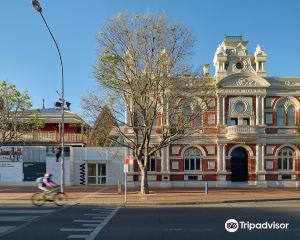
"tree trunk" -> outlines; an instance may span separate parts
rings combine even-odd
[[[142,195],[149,194],[148,180],[147,176],[147,172],[143,167],[141,170],[141,193]]]

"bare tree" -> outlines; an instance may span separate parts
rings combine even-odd
[[[10,144],[17,141],[22,141],[22,136],[26,133],[30,131],[38,131],[45,124],[39,119],[38,114],[32,114],[28,111],[31,107],[30,98],[27,92],[23,93],[18,91],[15,85],[7,83],[6,81],[0,81],[0,147],[4,144]]]
[[[199,133],[197,124],[201,119],[203,111],[209,107],[207,96],[214,96],[211,92],[213,88],[208,78],[201,78],[187,75],[189,67],[183,62],[192,54],[192,48],[195,41],[190,31],[182,25],[176,24],[169,24],[165,16],[155,15],[137,15],[130,17],[124,14],[120,14],[111,19],[97,38],[100,49],[97,64],[95,68],[95,76],[100,86],[102,103],[109,107],[112,114],[117,123],[118,132],[122,137],[122,145],[132,150],[133,157],[137,161],[141,176],[141,193],[146,195],[149,191],[147,176],[147,166],[149,158],[157,153],[174,141]]]

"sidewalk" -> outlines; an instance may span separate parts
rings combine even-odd
[[[300,189],[294,188],[269,188],[229,189],[219,188],[209,189],[208,195],[204,193],[204,189],[186,188],[150,188],[150,194],[143,196],[139,193],[139,189],[128,189],[128,190],[126,205],[176,205],[199,204],[246,202],[281,201],[299,201],[300,205]],[[80,203],[81,204],[94,204],[117,205],[124,205],[124,192],[118,195],[117,187],[113,186],[103,187],[105,186],[74,186],[72,187],[66,187],[65,191],[69,198],[69,202],[72,204]],[[0,204],[30,204],[30,198],[33,193],[37,191],[36,187],[28,186],[19,187],[11,186],[0,186]]]

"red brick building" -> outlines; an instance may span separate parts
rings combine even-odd
[[[204,112],[199,123],[199,134],[176,142],[163,149],[157,157],[151,159],[148,167],[149,183],[153,186],[170,187],[203,186],[206,181],[212,186],[222,187],[231,186],[245,186],[252,185],[270,187],[292,186],[296,187],[300,186],[300,153],[297,140],[297,126],[300,121],[299,111],[300,107],[300,78],[292,77],[268,77],[264,66],[267,56],[258,44],[253,54],[248,53],[247,42],[240,36],[227,36],[217,49],[214,56],[213,62],[215,69],[214,76],[210,76],[207,64],[205,79],[209,78],[217,93],[212,99],[210,109]],[[139,176],[137,164],[135,162],[130,166],[129,179],[132,185],[138,185]],[[157,121],[158,128],[161,123]]]

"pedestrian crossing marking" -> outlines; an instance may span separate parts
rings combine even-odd
[[[96,223],[96,222],[100,223],[102,221],[100,220],[73,220],[73,222],[80,222],[84,223],[87,222],[85,223],[92,222]]]
[[[83,227],[95,227],[99,224],[82,224]]]
[[[70,235],[66,238],[70,239],[74,238],[79,239],[80,238],[84,238],[84,239],[88,237],[90,235]]]
[[[11,229],[17,226],[0,226],[0,233],[2,233]]]
[[[85,231],[90,232],[88,231],[93,231],[93,229],[86,229],[72,228],[61,228],[60,231],[76,231],[74,232],[79,231]]]
[[[1,216],[0,218],[0,222],[16,221],[29,221],[34,219],[35,218],[40,217],[38,216]]]
[[[32,213],[36,214],[41,213],[50,213],[56,210],[0,210],[0,214],[13,214],[11,213],[15,214],[14,213],[18,214],[22,214],[27,213],[25,214]]]

